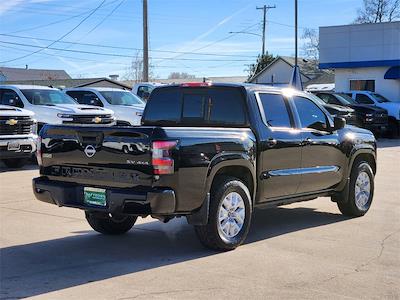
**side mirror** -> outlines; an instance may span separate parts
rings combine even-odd
[[[344,128],[346,124],[346,120],[344,118],[338,117],[334,117],[334,128],[332,129],[337,130]]]
[[[143,92],[142,97],[143,100],[147,102],[147,100],[148,100],[150,96],[150,92]]]

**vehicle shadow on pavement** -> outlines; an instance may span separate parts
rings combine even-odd
[[[218,254],[218,252],[205,249],[199,243],[191,226],[187,224],[185,218],[173,220],[166,225],[156,221],[137,225],[128,234],[121,236],[105,236],[89,231],[83,231],[79,234],[58,239],[50,240],[4,248],[0,250],[1,265],[0,276],[1,289],[0,298],[5,299],[35,296],[84,284],[128,274],[201,258]],[[268,210],[256,210],[254,220],[246,244],[297,231],[308,228],[326,225],[346,220],[342,215],[316,211],[310,208],[286,208],[282,207]]]
[[[377,143],[378,149],[380,148],[384,148],[399,147],[400,145],[400,138],[396,138],[398,139],[378,139]]]
[[[39,169],[38,165],[34,164],[29,164],[19,168],[10,168],[6,167],[3,163],[0,163],[0,173],[9,172],[14,171],[12,172],[19,171],[33,170],[37,170]]]

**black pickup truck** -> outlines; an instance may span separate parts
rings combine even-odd
[[[187,83],[156,88],[151,95],[143,115],[141,127],[95,127],[47,125],[41,130],[37,153],[41,176],[33,179],[33,190],[37,199],[56,205],[83,209],[88,222],[94,230],[106,234],[121,234],[132,228],[138,216],[151,216],[165,222],[175,217],[185,216],[205,246],[220,250],[234,249],[246,239],[254,208],[271,207],[328,196],[335,201],[343,215],[362,216],[368,211],[372,202],[376,169],[376,140],[370,131],[346,125],[344,119],[331,117],[325,109],[300,91],[243,84]]]

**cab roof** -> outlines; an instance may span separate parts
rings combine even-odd
[[[1,88],[9,88],[11,87],[19,89],[32,89],[49,90],[58,90],[60,89],[49,87],[49,86],[31,85],[19,85],[21,84],[14,85],[10,85],[4,84],[6,85],[0,85]]]
[[[248,92],[266,92],[281,93],[292,90],[292,93],[298,95],[302,94],[307,96],[307,93],[303,91],[293,89],[289,87],[281,87],[264,85],[260,84],[244,83],[226,83],[208,82],[202,83],[204,82],[196,82],[192,83],[190,82],[186,82],[188,83],[172,84],[158,87],[155,89],[161,89],[175,87],[189,88],[216,87],[229,87],[244,88]]]

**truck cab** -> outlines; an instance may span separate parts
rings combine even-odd
[[[85,210],[86,220],[94,230],[104,234],[121,234],[130,230],[139,216],[151,216],[164,222],[176,217],[185,217],[192,224],[201,243],[210,248],[224,251],[234,249],[244,241],[250,226],[254,208],[266,208],[314,199],[322,196],[331,198],[343,214],[350,216],[362,216],[369,210],[373,198],[374,176],[376,172],[376,141],[371,131],[347,125],[343,118],[331,116],[325,108],[306,93],[290,89],[242,84],[222,84],[207,82],[163,86],[154,89],[145,108],[141,126],[94,127],[47,125],[41,131],[38,144],[38,160],[40,164],[40,177],[33,179],[33,190],[38,200],[52,204]]]
[[[143,101],[147,101],[152,91],[157,87],[159,87],[165,85],[165,84],[153,82],[138,82],[140,83],[135,83],[133,87],[132,88],[132,93],[136,95],[142,99]]]
[[[83,87],[79,88],[69,88],[62,91],[71,97],[80,104],[101,107],[112,110],[116,119],[117,125],[129,125],[136,126],[140,125],[141,119],[145,106],[145,102],[131,92],[122,89],[98,87],[94,88],[90,87]]]

